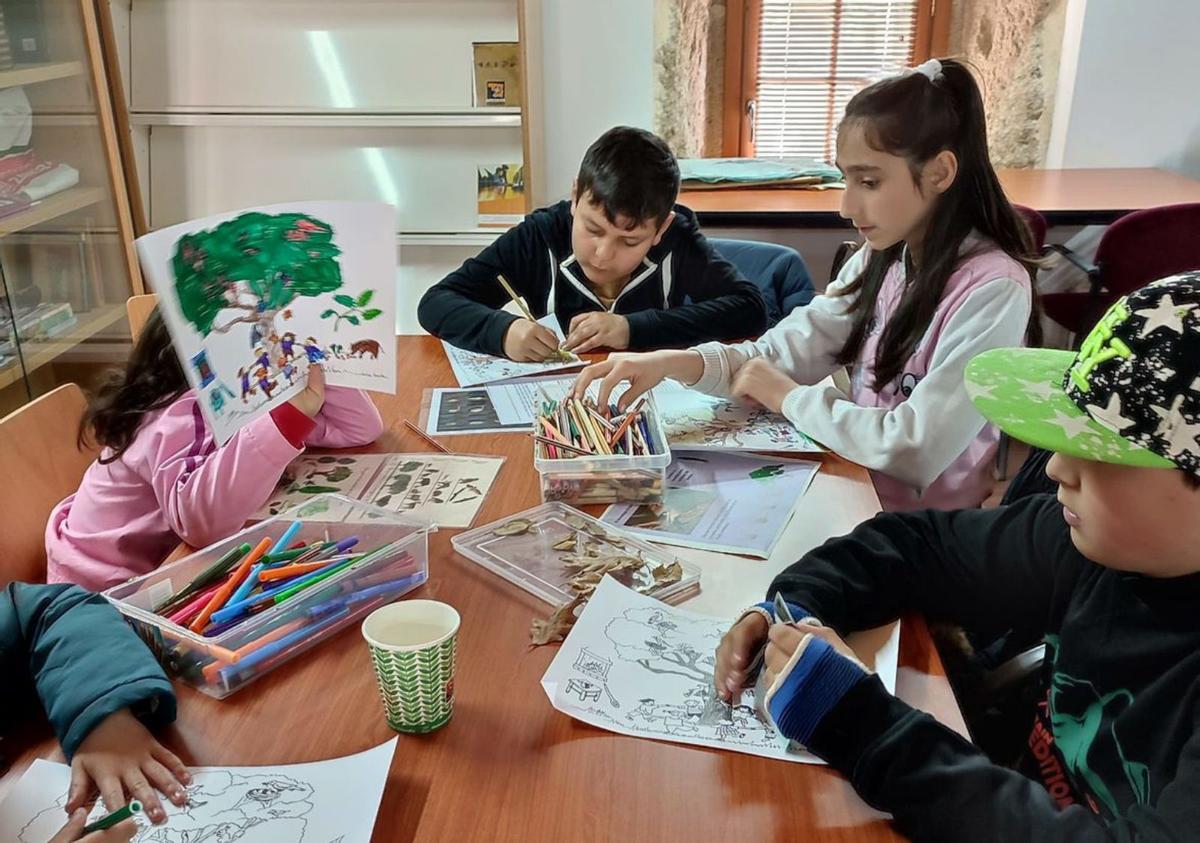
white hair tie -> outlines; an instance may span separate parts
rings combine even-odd
[[[935,58],[926,61],[914,68],[913,72],[919,73],[925,76],[931,83],[939,81],[943,76],[943,67],[941,61]]]

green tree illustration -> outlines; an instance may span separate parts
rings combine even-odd
[[[373,320],[384,312],[380,309],[366,307],[374,296],[374,290],[368,289],[362,292],[357,299],[347,294],[338,294],[334,296],[334,301],[348,310],[340,313],[335,309],[326,309],[320,315],[322,319],[335,318],[334,327],[335,333],[340,323],[344,320],[357,327],[361,322]]]
[[[172,261],[176,289],[184,317],[205,337],[214,331],[224,333],[238,323],[257,324],[259,336],[267,337],[273,332],[276,315],[300,296],[316,296],[339,289],[343,282],[338,256],[342,250],[333,242],[333,228],[327,223],[303,213],[268,214],[250,211],[211,229],[180,237]],[[243,311],[243,315],[216,324],[219,315],[226,310]]]

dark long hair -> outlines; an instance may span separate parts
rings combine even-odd
[[[145,415],[168,406],[189,388],[160,311],[155,307],[134,346],[125,369],[110,371],[97,387],[79,428],[78,438],[81,445],[89,438],[98,446],[110,448],[111,453],[100,460],[103,464],[114,461],[130,446]]]
[[[888,78],[863,89],[850,100],[838,131],[855,124],[864,128],[867,142],[873,149],[906,158],[915,182],[925,164],[943,150],[953,151],[959,163],[955,182],[937,199],[923,240],[921,265],[914,269],[896,311],[883,330],[875,360],[873,388],[878,392],[902,373],[903,366],[930,325],[950,276],[966,255],[959,255],[963,242],[972,231],[977,231],[1026,268],[1032,282],[1039,264],[1030,228],[1005,196],[988,155],[985,113],[979,88],[967,67],[958,60],[942,59],[942,75],[934,82],[918,71]],[[851,333],[836,358],[841,365],[854,364],[865,343],[881,286],[889,267],[904,254],[904,242],[870,254],[863,272],[841,294],[858,296],[848,308],[854,317]],[[1035,293],[1026,341],[1035,346],[1041,343],[1040,310]]]

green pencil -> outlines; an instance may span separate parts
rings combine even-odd
[[[83,830],[84,835],[107,829],[135,815],[143,813],[143,806],[137,799],[131,800],[129,804],[86,826]]]
[[[188,584],[160,603],[154,608],[154,612],[160,614],[169,608],[203,589],[221,577],[251,550],[251,546],[247,542],[229,550]]]

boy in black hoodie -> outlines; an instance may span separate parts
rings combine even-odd
[[[510,300],[496,276],[503,275],[539,319],[552,311],[566,337],[566,349],[581,353],[596,349],[639,350],[688,346],[707,340],[728,340],[758,336],[767,326],[766,306],[757,288],[714,252],[698,228],[693,212],[676,204],[680,180],[678,164],[665,142],[647,131],[619,126],[603,134],[587,151],[572,190],[572,199],[537,211],[429,290],[421,300],[417,315],[424,329],[458,347],[520,361],[543,361],[560,347],[553,331],[500,310]]]
[[[799,625],[776,623],[771,603],[756,605],[738,620],[717,649],[717,691],[728,700],[752,678],[757,654],[765,655],[764,706],[783,734],[803,744],[846,776],[867,803],[892,813],[900,830],[918,841],[1184,841],[1200,836],[1200,494],[1200,271],[1159,280],[1117,302],[1084,342],[1078,355],[1057,350],[1005,349],[985,352],[966,367],[967,388],[979,412],[1014,437],[1054,452],[1046,470],[1060,488],[998,509],[882,514],[845,537],[830,541],[778,575],[768,595],[783,595]],[[957,623],[989,640],[1009,628],[1046,639],[1043,699],[1015,770],[995,764],[961,737],[887,693],[844,645],[840,636],[891,621],[910,608]]]

